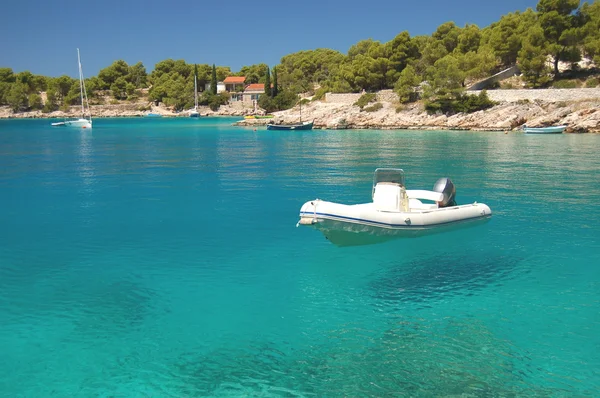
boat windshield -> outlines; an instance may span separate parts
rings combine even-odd
[[[402,186],[406,186],[405,185],[404,171],[402,169],[388,168],[379,168],[375,170],[374,177],[373,188],[379,183],[384,182],[398,184]]]

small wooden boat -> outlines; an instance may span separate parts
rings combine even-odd
[[[312,130],[314,121],[306,122],[302,122],[302,104],[300,101],[300,119],[298,123],[286,124],[278,124],[278,125],[270,123],[267,124],[267,130]]]
[[[292,124],[283,124],[279,125],[271,124],[267,124],[267,130],[312,130],[313,126],[313,121],[309,122],[305,122]]]
[[[567,126],[565,125],[554,126],[544,127],[535,128],[524,125],[523,129],[526,134],[559,134],[563,133]]]

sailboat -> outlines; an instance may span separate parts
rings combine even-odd
[[[299,123],[287,124],[273,124],[271,123],[267,124],[267,130],[312,130],[314,121],[306,122],[302,122],[302,118],[301,107],[302,103],[300,100],[300,119]]]
[[[197,109],[198,107],[198,100],[197,81],[197,77],[195,74],[194,79],[194,83],[195,101],[195,105],[193,110],[190,110],[189,115],[189,116],[193,118],[197,118],[199,117],[199,113]]]
[[[81,62],[79,48],[77,48],[78,59],[79,73],[80,93],[82,117],[77,119],[66,120],[62,122],[51,123],[52,126],[62,126],[82,128],[92,128],[92,119],[88,99],[83,75]],[[86,106],[87,110],[88,118],[86,118]]]

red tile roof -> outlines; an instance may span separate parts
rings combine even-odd
[[[243,76],[228,76],[224,81],[225,84],[243,84],[245,80],[245,77]]]
[[[245,91],[264,91],[264,84],[258,83],[254,83],[256,84],[249,84],[247,87],[246,85]]]

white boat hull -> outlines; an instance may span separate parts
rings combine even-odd
[[[86,119],[79,119],[75,120],[69,120],[61,122],[52,123],[51,125],[54,126],[75,127],[76,128],[92,128],[92,123],[90,120]]]
[[[417,237],[469,226],[477,225],[488,220],[492,213],[487,205],[478,203],[442,208],[434,208],[404,212],[390,212],[377,210],[373,203],[353,205],[347,205],[317,200],[305,202],[300,211],[300,225],[312,225],[322,232],[331,242],[340,245],[370,244],[384,241],[393,238],[402,238]]]
[[[87,128],[92,129],[92,119],[88,100],[82,68],[80,56],[79,49],[77,49],[78,58],[79,74],[80,93],[81,109],[81,113],[82,117],[75,119],[67,120],[60,122],[51,123],[51,126],[73,127],[78,128],[86,129]],[[90,117],[86,120],[86,113]],[[85,111],[87,106],[87,112]]]
[[[527,134],[560,134],[564,132],[567,126],[563,125],[564,126],[556,126],[546,127],[536,128],[528,127],[524,127],[524,132]]]

